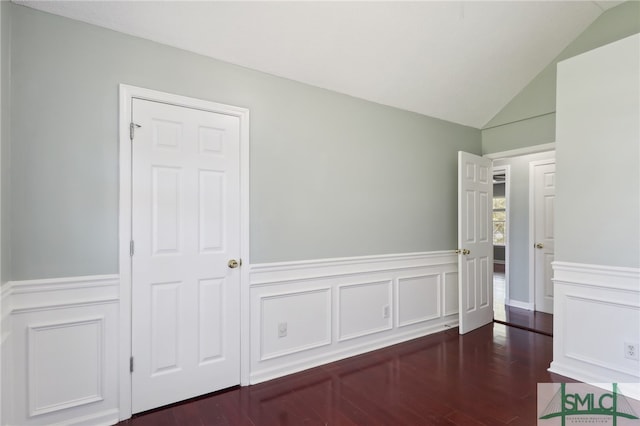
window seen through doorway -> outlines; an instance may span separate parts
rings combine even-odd
[[[506,241],[506,198],[503,196],[497,196],[493,198],[493,210],[492,214],[493,218],[493,245],[505,245]]]

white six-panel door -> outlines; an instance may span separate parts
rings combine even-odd
[[[132,144],[132,233],[134,244],[132,260],[132,413],[139,412],[238,384],[240,380],[239,306],[240,302],[239,269],[229,267],[229,261],[239,257],[240,226],[239,171],[239,118],[222,114],[133,98],[132,119],[137,126]]]
[[[535,293],[535,310],[553,314],[553,273],[551,265],[554,259],[554,215],[555,193],[555,162],[535,162],[531,164],[533,181],[533,233],[534,237],[533,248],[533,269]]]
[[[459,267],[459,333],[464,334],[493,321],[493,241],[490,227],[493,189],[492,160],[464,152],[459,152],[458,161],[458,231]]]

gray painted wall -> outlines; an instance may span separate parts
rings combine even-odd
[[[534,161],[553,158],[555,153],[551,151],[503,159],[494,160],[494,166],[510,165],[510,192],[507,196],[509,200],[509,239],[508,243],[509,257],[509,298],[517,301],[530,302],[529,297],[529,162]]]
[[[251,114],[251,254],[253,263],[348,256],[453,249],[456,244],[456,151],[481,152],[481,136],[478,130],[387,107],[257,72],[144,40],[11,4],[13,16],[12,37],[12,87],[13,93],[11,227],[12,280],[117,273],[118,199],[118,141],[117,137],[118,83],[123,83],[250,108]]]
[[[0,286],[10,279],[10,223],[9,219],[10,193],[10,142],[10,113],[11,109],[10,98],[10,46],[11,4],[7,2],[0,2],[0,55],[1,59],[0,66],[0,189]]]
[[[557,190],[556,217],[556,261],[640,268],[640,35],[636,35],[558,64],[558,71]]]
[[[565,49],[527,86],[515,97],[490,121],[486,125],[482,132],[483,153],[494,153],[534,145],[555,142],[556,114],[556,66],[558,62],[612,42],[640,32],[640,1],[628,1],[605,12]]]
[[[4,284],[8,269],[8,260],[5,255],[8,251],[8,242],[5,238],[6,232],[5,211],[8,196],[5,192],[7,180],[5,165],[8,156],[4,146],[8,140],[7,135],[8,115],[7,111],[9,106],[8,99],[8,80],[7,67],[9,56],[9,33],[8,29],[9,19],[7,2],[0,2],[0,287]],[[7,347],[10,340],[5,340],[9,328],[5,309],[6,301],[2,299],[2,292],[0,292],[0,334],[2,343],[0,347],[0,423],[4,423],[5,415],[8,411],[9,398],[3,397],[6,393],[7,389],[5,377],[5,369],[7,369]]]

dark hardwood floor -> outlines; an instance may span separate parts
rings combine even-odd
[[[572,380],[549,373],[547,369],[552,359],[552,337],[498,324],[490,324],[461,337],[456,328],[256,385],[235,388],[136,416],[119,424],[120,426],[203,425],[503,425],[536,425],[536,391],[538,382],[566,382]]]

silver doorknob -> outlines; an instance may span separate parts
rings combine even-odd
[[[543,243],[536,243],[535,246],[535,248],[540,249],[544,248],[544,247]]]
[[[234,269],[232,268],[236,268],[240,265],[238,261],[234,259],[230,259],[228,263],[228,267]]]

